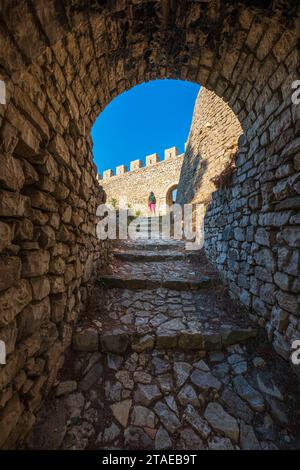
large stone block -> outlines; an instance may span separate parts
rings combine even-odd
[[[57,160],[63,164],[69,164],[70,160],[70,155],[68,146],[66,142],[63,137],[57,134],[55,134],[57,135],[53,138],[48,147],[49,152],[53,153],[53,154]]]
[[[50,291],[50,284],[49,279],[45,276],[42,277],[34,278],[30,280],[31,285],[32,289],[33,300],[38,301],[42,300],[43,299],[49,295]]]
[[[32,294],[31,287],[29,282],[25,280],[21,280],[17,285],[7,290],[0,294],[0,327],[4,326],[12,322],[18,313],[22,311],[24,307],[30,303],[32,299]]]
[[[16,257],[8,257],[0,254],[0,291],[7,289],[16,283],[20,279],[21,269],[21,262],[20,258]]]
[[[7,191],[0,191],[0,216],[5,217],[23,217],[29,214],[30,206],[30,200],[29,198],[18,193]]]
[[[6,223],[2,222],[0,222],[0,253],[10,246],[12,241],[13,235],[12,227]]]
[[[25,178],[22,167],[20,161],[10,155],[0,155],[0,166],[1,170],[0,175],[0,184],[3,188],[15,191],[19,191],[23,186],[25,182]]]
[[[41,276],[48,272],[49,267],[50,255],[48,251],[42,250],[37,250],[35,251],[26,251],[21,253],[22,261],[22,276],[26,278],[36,277]]]
[[[79,329],[78,330],[74,332],[73,337],[73,343],[72,341],[74,351],[75,350],[89,352],[91,352],[98,351],[99,347],[99,342],[98,331],[92,328],[88,328],[83,330]]]
[[[17,424],[23,410],[23,406],[21,403],[17,394],[15,394],[11,400],[7,403],[3,411],[0,412],[0,448],[1,448]]]
[[[50,319],[50,304],[49,297],[46,297],[45,299],[38,303],[28,305],[22,312],[22,314],[18,316],[18,339],[20,339],[31,335],[35,332],[39,330],[43,323]]]

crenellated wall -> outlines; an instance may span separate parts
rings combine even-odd
[[[124,208],[129,207],[135,214],[138,210],[143,215],[148,215],[148,198],[151,191],[155,194],[157,205],[157,210],[161,213],[165,213],[168,197],[172,188],[176,187],[179,181],[181,169],[184,159],[184,154],[178,155],[177,147],[173,147],[164,151],[164,160],[160,160],[158,154],[153,154],[146,157],[146,165],[144,168],[141,160],[135,160],[130,163],[130,171],[127,171],[126,165],[121,165],[116,168],[116,175],[111,169],[104,171],[101,183],[107,196],[107,202],[110,204],[117,202],[117,207]]]

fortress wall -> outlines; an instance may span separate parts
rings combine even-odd
[[[107,203],[111,205],[114,198],[117,202],[118,207],[126,207],[126,203],[134,210],[141,210],[142,214],[148,214],[148,197],[150,192],[153,191],[156,197],[157,204],[157,208],[163,213],[165,209],[166,197],[169,189],[173,186],[178,184],[181,169],[184,159],[184,154],[178,156],[178,150],[174,147],[165,151],[165,159],[158,162],[158,155],[154,154],[146,157],[147,165],[141,168],[142,163],[139,159],[130,164],[131,171],[112,176],[112,170],[105,171],[101,183],[107,195]],[[124,166],[122,165],[117,167],[117,171],[124,171]],[[124,199],[123,203],[120,199]]]
[[[236,153],[238,145],[238,139],[242,132],[242,129],[239,121],[227,103],[213,92],[201,86],[201,88],[196,101],[191,128],[187,144],[186,153],[186,158],[183,164],[177,196],[177,200],[181,203],[194,202],[201,202],[208,203],[211,198],[211,195],[216,189],[213,179],[220,175],[230,160],[231,156]]]

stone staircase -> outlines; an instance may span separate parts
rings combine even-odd
[[[141,239],[135,242],[118,243],[114,251],[114,259],[109,273],[99,276],[86,313],[73,335],[72,345],[55,392],[43,406],[27,444],[29,449],[135,449],[176,450],[293,449],[300,448],[299,413],[295,391],[298,384],[290,368],[286,369],[265,340],[248,319],[247,312],[230,298],[215,272],[201,251],[188,255],[182,241]]]
[[[209,310],[197,305],[204,296],[208,303],[220,282],[217,274],[207,262],[202,251],[186,252],[183,241],[169,240],[161,240],[157,245],[151,240],[136,241],[134,245],[128,242],[119,245],[114,252],[115,262],[110,273],[98,278],[97,283],[106,293],[106,298],[112,300],[108,302],[108,310],[105,306],[100,319],[101,325],[99,333],[99,340],[103,351],[116,353],[125,352],[128,347],[136,351],[151,349],[174,349],[206,351],[220,350],[224,347],[256,336],[256,328],[252,326],[245,315],[239,318],[226,312],[226,323],[222,322],[225,315],[216,310],[215,319]],[[112,320],[118,320],[118,328],[114,327]]]

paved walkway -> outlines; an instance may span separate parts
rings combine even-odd
[[[187,253],[182,242],[160,240],[156,242],[142,239],[134,243],[118,244],[110,272],[98,278],[98,284],[91,299],[87,314],[73,336],[73,348],[69,353],[57,387],[41,411],[28,443],[29,448],[38,449],[254,449],[300,448],[299,411],[299,382],[287,364],[273,353],[262,332],[258,332],[243,308],[229,298],[224,287],[202,252]]]

